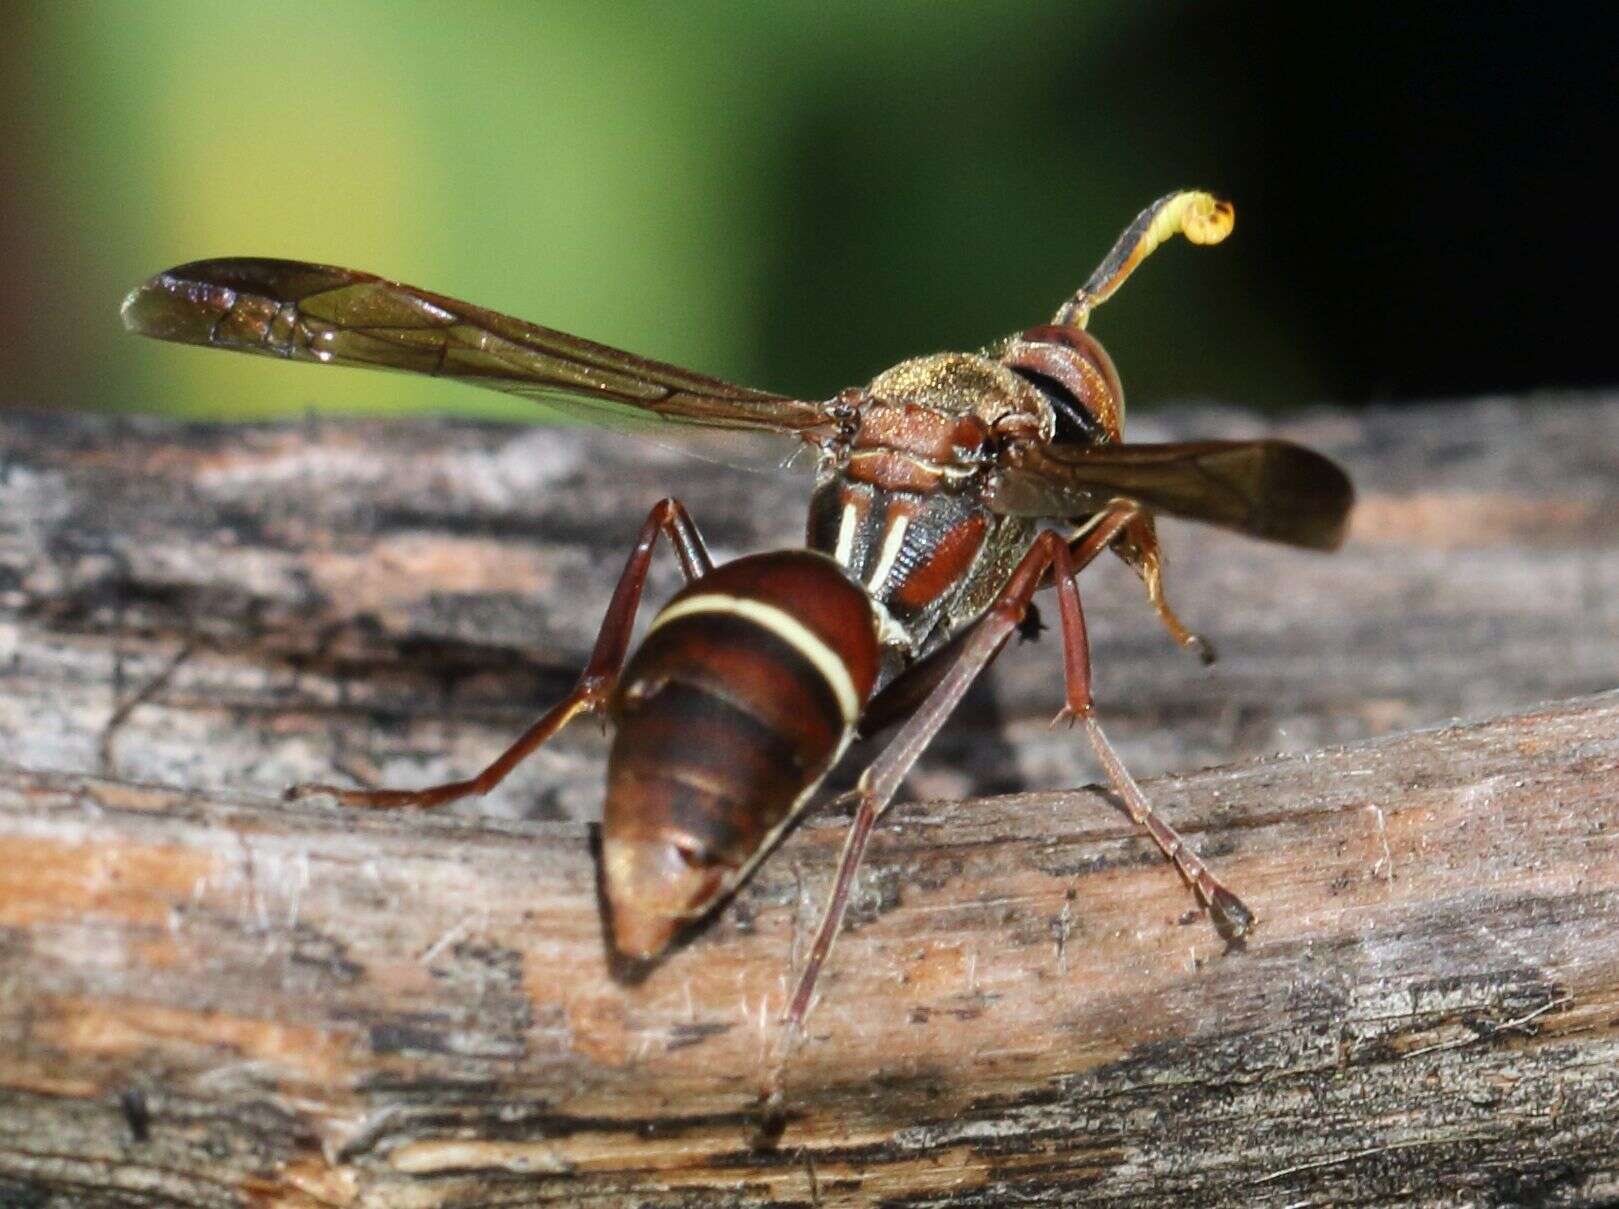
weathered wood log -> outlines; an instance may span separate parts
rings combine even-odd
[[[1149,782],[1148,791],[1262,916],[1249,944],[1228,951],[1161,860],[1093,789],[902,805],[881,826],[807,1039],[787,1063],[785,1128],[763,1138],[754,1101],[794,962],[825,893],[841,836],[837,818],[813,817],[713,922],[640,982],[614,981],[605,959],[586,821],[599,800],[601,740],[584,726],[486,802],[439,816],[366,816],[276,799],[283,784],[334,770],[399,784],[473,769],[573,678],[637,520],[659,494],[681,493],[720,554],[792,540],[802,516],[797,482],[727,473],[590,435],[456,424],[209,428],[54,417],[0,419],[0,1205],[344,1205],[1113,1202],[1594,1203],[1619,1194],[1619,696],[1526,707],[1619,684],[1619,407],[1551,401],[1303,418],[1283,430],[1341,456],[1363,490],[1353,541],[1328,560],[1170,526],[1171,595],[1225,657],[1207,673],[1165,641],[1125,572],[1086,578],[1103,718],[1137,769],[1161,770],[1279,749],[1295,752]],[[1060,693],[1049,644],[1018,651],[912,780],[919,797],[1091,780],[1079,742],[1044,727]],[[1257,432],[1253,418],[1203,410],[1136,425],[1139,436]],[[1493,721],[1389,736],[1396,728],[1516,711]]]

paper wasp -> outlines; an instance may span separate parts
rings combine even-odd
[[[219,259],[177,266],[132,291],[122,309],[127,327],[150,337],[297,360],[393,368],[515,393],[612,427],[715,429],[776,436],[819,459],[804,548],[750,555],[716,567],[684,506],[665,498],[647,514],[576,687],[475,778],[418,790],[299,787],[366,808],[431,807],[487,791],[579,713],[605,711],[617,726],[608,766],[601,866],[614,944],[628,958],[652,959],[738,887],[801,812],[854,737],[898,724],[896,735],[857,781],[855,814],[831,896],[785,1017],[789,1036],[801,1024],[839,924],[868,835],[920,753],[1022,621],[1038,588],[1056,585],[1067,699],[1060,716],[1082,724],[1114,790],[1230,937],[1245,933],[1254,917],[1153,810],[1105,737],[1093,713],[1088,648],[1075,574],[1109,549],[1139,572],[1152,605],[1178,643],[1198,645],[1165,601],[1153,515],[1165,512],[1300,546],[1329,550],[1340,542],[1353,498],[1348,478],[1321,454],[1278,440],[1124,444],[1122,387],[1108,354],[1085,330],[1089,316],[1161,242],[1176,234],[1215,244],[1233,229],[1233,209],[1205,192],[1175,192],[1145,209],[1052,323],[1027,329],[986,354],[944,353],[911,359],[821,403],[747,389],[360,272],[276,259]],[[636,653],[627,651],[648,568],[660,534],[672,545],[688,583],[657,614]]]

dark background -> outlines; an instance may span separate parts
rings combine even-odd
[[[222,6],[181,3],[10,6],[0,61],[0,102],[12,128],[1,142],[1,402],[10,406],[102,407],[244,417],[324,405],[340,409],[502,407],[441,384],[300,370],[145,344],[118,331],[116,303],[133,282],[173,262],[228,253],[300,256],[363,267],[750,384],[821,397],[911,353],[979,345],[1050,316],[1141,205],[1176,186],[1208,186],[1237,202],[1237,233],[1218,249],[1165,248],[1091,324],[1115,354],[1134,406],[1187,397],[1272,408],[1611,386],[1618,376],[1609,325],[1619,207],[1596,177],[1615,152],[1614,18],[1607,6],[1316,6],[1236,3],[679,5],[389,4]]]

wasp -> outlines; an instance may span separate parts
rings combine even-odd
[[[1160,199],[1135,218],[1091,277],[1052,317],[982,353],[947,352],[912,358],[822,402],[748,389],[362,272],[295,261],[231,257],[186,264],[156,275],[126,297],[124,324],[147,337],[293,360],[403,370],[515,394],[609,428],[763,435],[815,458],[804,547],[757,553],[716,566],[684,505],[666,497],[646,515],[576,686],[475,777],[417,790],[295,786],[294,795],[328,794],[355,808],[428,808],[486,792],[577,715],[602,712],[616,725],[607,768],[601,863],[613,945],[626,958],[649,961],[724,901],[774,848],[856,737],[898,727],[853,790],[854,814],[833,888],[783,1020],[790,1033],[801,1026],[839,927],[869,834],[920,754],[1028,615],[1038,589],[1055,586],[1066,698],[1058,718],[1081,725],[1119,799],[1189,885],[1224,936],[1241,937],[1255,917],[1156,813],[1104,734],[1093,708],[1089,651],[1076,574],[1107,550],[1138,572],[1150,602],[1177,643],[1201,646],[1165,600],[1156,514],[1199,520],[1272,541],[1325,550],[1340,544],[1354,497],[1348,477],[1325,456],[1283,440],[1125,443],[1123,388],[1110,357],[1086,329],[1089,317],[1166,238],[1216,244],[1234,228],[1233,207],[1203,191],[1180,191]],[[628,651],[649,565],[661,536],[671,547],[687,582],[653,618],[637,651]]]

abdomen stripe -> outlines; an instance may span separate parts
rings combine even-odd
[[[836,699],[845,726],[854,726],[863,703],[841,654],[784,609],[752,599],[717,593],[700,593],[673,602],[656,616],[647,634],[678,618],[694,614],[717,613],[740,617],[766,630],[801,654],[820,674]]]

